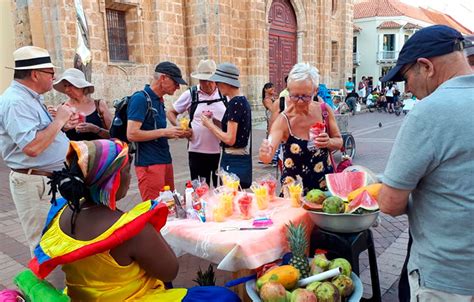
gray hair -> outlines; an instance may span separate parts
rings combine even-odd
[[[312,84],[315,89],[319,86],[319,81],[320,77],[319,72],[317,68],[308,63],[298,63],[293,66],[288,76],[288,84],[292,82],[298,82],[303,81],[310,80]]]
[[[157,72],[156,71],[153,75],[153,79],[156,80],[158,80],[159,79],[162,74],[163,76],[163,73]]]

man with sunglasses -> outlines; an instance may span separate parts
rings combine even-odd
[[[6,164],[11,170],[9,177],[10,189],[21,224],[31,251],[32,252],[39,241],[49,207],[47,177],[52,175],[53,171],[62,169],[69,143],[68,139],[62,131],[73,115],[73,109],[65,105],[59,106],[54,118],[49,114],[45,105],[43,94],[51,90],[54,79],[54,66],[47,50],[33,46],[27,46],[17,49],[13,54],[15,63],[14,72],[14,78],[10,85],[1,96],[0,105],[0,151]]]
[[[383,184],[378,200],[381,210],[393,216],[407,214],[410,226],[410,234],[413,240],[409,253],[408,272],[411,301],[472,301],[474,296],[474,287],[472,281],[468,276],[474,271],[474,236],[472,232],[474,209],[474,188],[473,184],[474,166],[474,119],[472,113],[474,101],[474,75],[462,51],[468,44],[457,30],[443,25],[436,25],[419,30],[406,42],[401,51],[396,65],[381,81],[405,81],[405,89],[421,100],[407,116],[398,134],[384,173]]]
[[[151,84],[147,84],[144,89],[133,94],[129,102],[127,110],[128,121],[127,128],[127,138],[132,142],[137,142],[136,146],[135,167],[138,180],[138,185],[141,196],[143,200],[155,199],[163,189],[165,185],[170,186],[171,190],[174,190],[174,176],[171,156],[169,148],[168,139],[173,138],[181,138],[188,137],[191,132],[174,126],[167,128],[166,113],[163,96],[168,95],[172,96],[181,85],[187,85],[182,76],[181,71],[176,64],[166,61],[159,63],[156,67]],[[149,109],[148,101],[151,101],[151,109]]]

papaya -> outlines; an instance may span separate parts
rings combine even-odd
[[[349,202],[356,198],[357,196],[365,190],[377,201],[378,195],[382,186],[382,184],[380,183],[374,183],[376,184],[372,184],[362,187],[361,187],[349,193],[347,198]]]
[[[300,278],[300,274],[299,270],[294,267],[290,265],[285,265],[274,268],[267,272],[259,278],[256,283],[258,290],[260,290],[263,285],[268,282],[271,281],[277,282],[284,286],[286,290],[291,290],[296,286],[297,282]]]

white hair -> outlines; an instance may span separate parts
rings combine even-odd
[[[319,72],[317,68],[308,63],[298,63],[293,66],[288,76],[288,84],[292,82],[299,82],[309,80],[312,84],[315,89],[319,86],[319,79],[320,77]]]

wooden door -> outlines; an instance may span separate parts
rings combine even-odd
[[[296,17],[292,6],[289,0],[274,0],[271,5],[269,16],[269,22],[271,23],[269,35],[269,79],[275,85],[275,89],[278,93],[285,88],[284,77],[287,76],[292,67],[296,62],[297,55],[296,52],[296,40],[297,26]]]

